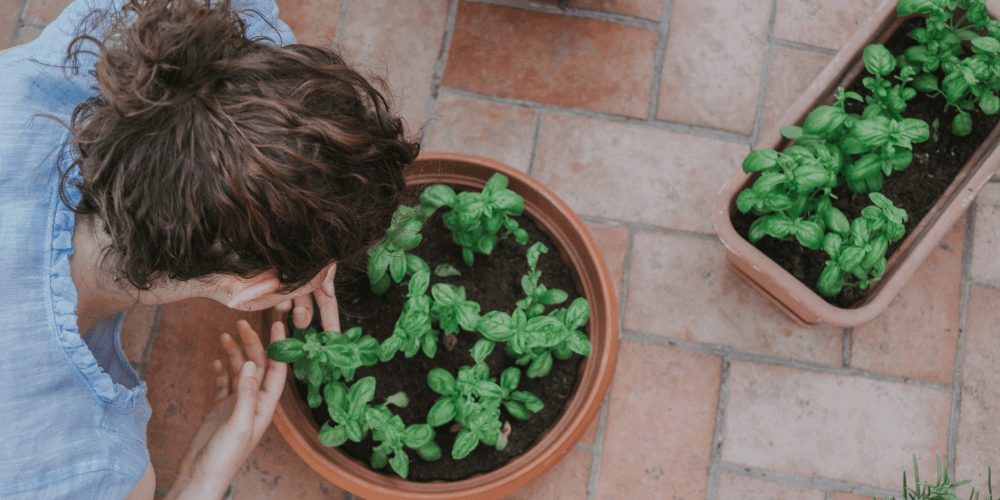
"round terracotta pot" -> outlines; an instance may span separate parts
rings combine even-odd
[[[371,470],[369,466],[336,449],[323,446],[318,441],[318,427],[290,377],[274,419],[277,428],[298,455],[312,468],[330,482],[357,495],[370,499],[493,499],[509,495],[543,474],[568,454],[598,413],[613,373],[617,354],[619,332],[616,294],[603,257],[586,226],[567,205],[548,189],[526,174],[500,163],[483,158],[456,154],[424,154],[407,170],[407,184],[412,185],[443,183],[480,190],[492,174],[499,172],[510,178],[509,188],[525,198],[525,215],[535,221],[554,241],[567,265],[572,269],[577,286],[591,306],[591,318],[586,328],[592,345],[592,355],[582,361],[575,394],[568,400],[563,414],[532,448],[494,471],[451,482],[411,482],[395,476]],[[269,313],[263,316],[266,326],[274,318]]]

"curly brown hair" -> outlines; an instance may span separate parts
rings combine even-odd
[[[356,258],[385,232],[405,186],[401,168],[414,161],[420,146],[405,137],[404,126],[380,91],[332,50],[300,44],[276,47],[265,39],[246,39],[246,25],[224,0],[130,0],[120,12],[113,13],[101,36],[79,33],[67,50],[67,60],[75,63],[88,42],[96,43],[98,95],[76,106],[69,124],[76,160],[63,175],[64,200],[70,170],[78,166],[82,175],[80,203],[73,209],[79,214],[96,216],[113,243],[105,250],[119,276],[140,289],[149,289],[157,279],[189,280],[219,273],[250,277],[274,269],[286,291],[301,287],[332,262]]]

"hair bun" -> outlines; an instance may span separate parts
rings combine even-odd
[[[253,42],[245,39],[245,24],[230,7],[229,0],[219,0],[213,5],[207,0],[129,0],[120,12],[112,14],[113,18],[102,40],[90,39],[98,43],[100,50],[95,73],[102,95],[121,116],[128,118],[144,116],[164,107],[179,105],[192,98],[199,89],[213,86],[221,73],[217,62],[226,60]]]

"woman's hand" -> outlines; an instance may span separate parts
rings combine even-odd
[[[203,421],[182,460],[176,482],[167,496],[168,499],[217,499],[222,497],[236,473],[256,446],[271,421],[285,382],[287,370],[287,364],[268,360],[259,337],[245,320],[237,323],[239,343],[225,332],[219,338],[229,361],[224,365],[220,360],[214,360],[215,382],[215,404]],[[276,321],[271,328],[271,342],[286,338],[284,324]]]
[[[336,271],[336,265],[332,265],[321,283],[314,292],[283,302],[274,308],[282,318],[290,312],[292,317],[293,326],[297,328],[306,328],[311,324],[314,314],[314,303],[319,312],[323,331],[333,331],[340,332],[339,310],[335,292],[334,280]]]

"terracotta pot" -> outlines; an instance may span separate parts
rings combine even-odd
[[[1000,138],[1000,126],[997,126],[958,174],[952,183],[931,209],[890,257],[885,275],[858,306],[848,309],[832,305],[773,261],[735,231],[730,219],[735,210],[735,200],[740,191],[757,178],[740,170],[723,188],[716,200],[713,217],[716,230],[728,250],[728,260],[733,267],[798,322],[807,324],[822,323],[845,327],[861,325],[875,318],[884,311],[925,259],[955,222],[966,210],[978,192],[1000,167],[1000,150],[995,146]],[[903,22],[895,13],[896,2],[889,1],[877,10],[786,112],[777,126],[763,134],[755,149],[781,149],[789,143],[779,134],[781,126],[801,123],[813,108],[831,102],[838,86],[848,87],[863,70],[862,51],[867,45],[886,41]],[[990,10],[994,18],[998,17],[997,5],[991,3]]]
[[[526,216],[531,217],[553,240],[567,264],[573,271],[578,288],[590,303],[592,311],[587,329],[592,345],[592,354],[582,362],[575,394],[568,400],[563,414],[532,448],[497,470],[458,481],[421,483],[407,481],[395,476],[371,470],[367,463],[360,462],[334,448],[324,447],[317,441],[318,427],[290,377],[275,416],[275,425],[295,451],[306,463],[327,480],[357,495],[371,499],[493,499],[509,495],[543,474],[567,455],[597,415],[615,367],[619,335],[616,294],[602,255],[586,226],[562,200],[531,177],[508,166],[483,158],[452,154],[424,154],[407,171],[407,182],[411,185],[442,183],[480,189],[494,172],[500,172],[510,179],[509,188],[524,197]],[[274,319],[269,314],[264,314],[264,326]]]

